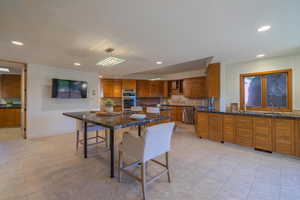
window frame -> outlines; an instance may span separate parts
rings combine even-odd
[[[247,106],[246,108],[247,110],[262,111],[272,111],[272,108],[267,106],[267,82],[266,75],[283,73],[287,73],[287,107],[285,108],[276,108],[275,106],[273,110],[281,112],[290,112],[293,110],[292,95],[292,69],[287,69],[285,70],[278,70],[262,72],[248,73],[244,74],[240,74],[240,109],[244,111],[245,105],[245,100],[244,81],[245,77],[256,76],[261,76],[262,84],[262,96],[261,94],[262,100],[262,105],[259,107],[251,107]]]

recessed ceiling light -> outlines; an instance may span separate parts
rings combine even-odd
[[[156,64],[160,65],[160,64],[164,63],[161,61],[157,61]]]
[[[100,74],[99,78],[103,78],[102,74],[101,76]]]
[[[255,57],[260,58],[261,58],[265,56],[264,54],[259,54]]]
[[[81,64],[77,62],[76,63],[75,61],[74,66],[80,66]]]
[[[269,25],[264,25],[266,26],[262,26],[256,30],[259,32],[265,32],[271,29],[271,26]]]
[[[7,72],[11,71],[7,68],[0,68],[0,71]]]
[[[107,57],[107,58],[103,60],[98,62],[97,64],[96,62],[96,65],[107,66],[111,66],[119,64],[125,62],[125,60],[120,58],[112,57]]]
[[[161,80],[161,78],[154,78],[152,79],[148,79],[152,81],[157,80]]]
[[[23,46],[24,44],[22,42],[16,41],[11,41],[12,44],[19,46]]]

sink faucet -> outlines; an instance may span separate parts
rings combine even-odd
[[[275,107],[273,102],[271,98],[270,105],[271,103],[271,110],[272,108],[271,112],[274,113],[275,111]]]

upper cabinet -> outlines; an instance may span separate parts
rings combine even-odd
[[[192,78],[184,79],[183,82],[183,93],[185,97],[192,98],[203,98],[207,96],[206,87],[206,78],[204,77],[200,77],[196,78]]]
[[[131,89],[136,90],[136,80],[130,80],[126,79],[128,80],[122,80],[122,89]]]
[[[137,90],[136,90],[138,98],[139,97],[149,97],[150,95],[150,81],[146,80],[137,80]]]
[[[213,64],[209,64],[207,70],[206,84],[207,92],[207,97],[212,98],[210,97],[219,98],[220,96],[220,63],[211,63]]]
[[[110,98],[118,97],[122,97],[122,80],[114,79],[102,79],[102,85],[103,93],[103,97],[112,97]]]
[[[168,95],[168,88],[166,85],[168,84],[164,81],[157,81],[141,80],[137,80],[136,85],[137,85],[136,89],[138,98],[139,97],[167,97]]]
[[[4,75],[0,75],[0,90],[1,98],[21,98],[21,75],[16,75],[6,74],[2,74]]]

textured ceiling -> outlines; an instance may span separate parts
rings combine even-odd
[[[263,53],[269,56],[276,55],[280,52],[299,47],[300,43],[300,0],[253,0],[249,1],[235,0],[224,1],[216,0],[131,0],[127,1],[113,0],[22,0],[0,0],[0,58],[59,67],[68,67],[86,71],[94,71],[107,76],[116,77],[178,64],[212,56],[214,56],[214,61],[231,62],[254,59],[256,54]],[[113,55],[128,60],[124,63],[113,67],[102,68],[94,65],[108,55],[103,50],[111,46],[116,49]],[[271,32],[259,33],[255,30],[260,26],[268,24],[272,26]],[[14,46],[9,42],[14,39],[25,43],[23,47]],[[73,62],[81,62],[81,67],[74,67]],[[158,60],[163,61],[163,65],[155,65]]]

